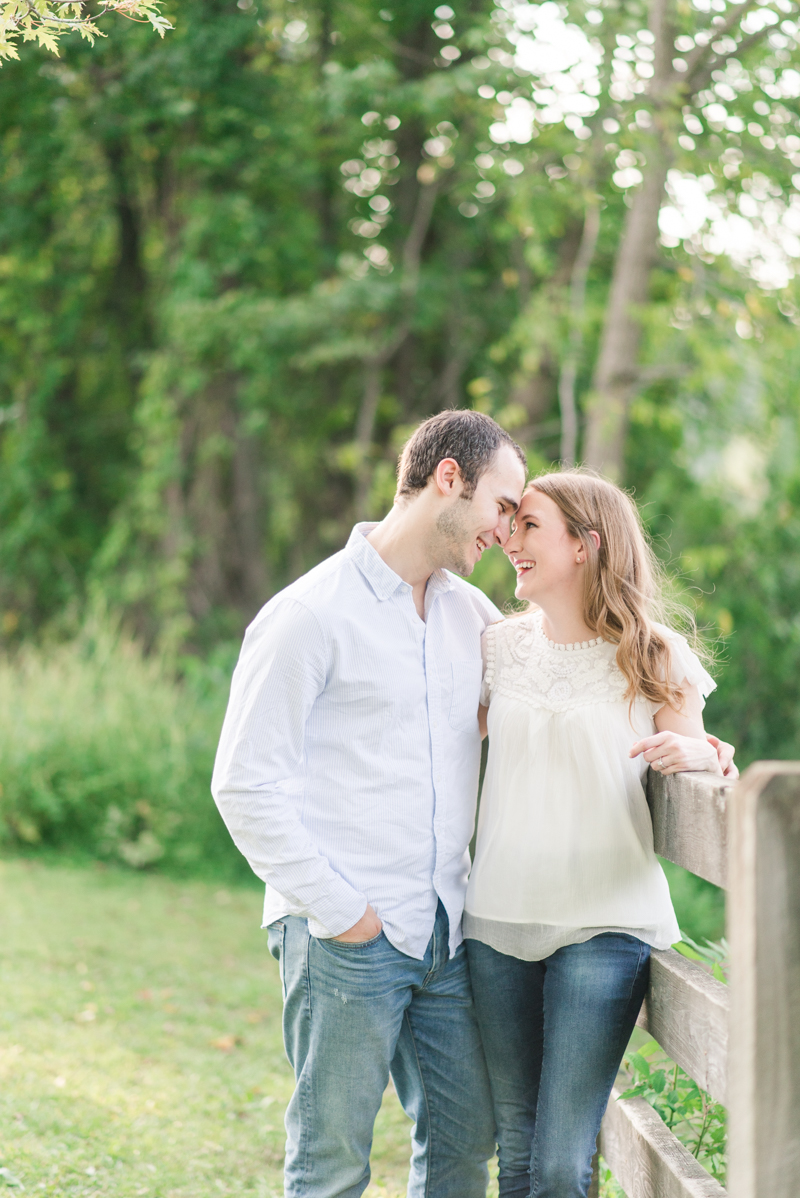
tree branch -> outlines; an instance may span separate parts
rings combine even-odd
[[[702,65],[712,52],[711,47],[712,41],[719,37],[726,36],[734,29],[738,27],[742,18],[757,5],[757,0],[744,0],[732,10],[723,24],[717,27],[714,36],[704,45],[696,45],[694,50],[687,57],[687,70],[684,74],[684,78],[690,78],[695,70]]]
[[[774,27],[766,24],[762,29],[752,34],[744,36],[737,44],[735,50],[725,54],[718,54],[712,50],[712,43],[702,47],[697,47],[687,60],[688,71],[678,77],[685,91],[694,93],[706,87],[710,81],[713,71],[730,59],[740,59],[750,47],[762,40]],[[725,25],[719,27],[717,37],[727,36],[746,14],[750,10],[755,7],[756,0],[746,0],[733,11]]]

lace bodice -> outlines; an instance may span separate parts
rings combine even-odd
[[[503,924],[504,944],[525,942],[524,959],[535,959],[599,931],[627,929],[656,948],[668,947],[679,935],[665,877],[654,853],[652,824],[645,796],[646,760],[629,756],[634,742],[655,732],[654,714],[663,704],[638,698],[631,705],[625,697],[627,683],[616,662],[616,646],[606,641],[559,647],[544,638],[539,611],[491,625],[482,636],[485,666],[481,701],[488,706],[489,753],[481,801],[476,854],[467,895],[467,934],[481,939]],[[678,686],[685,680],[705,697],[715,685],[681,635],[659,625],[671,648],[670,679]]]
[[[490,626],[484,634],[483,645],[485,667],[481,702],[488,706],[493,695],[497,694],[553,712],[563,712],[590,704],[623,702],[628,682],[616,663],[616,645],[602,641],[567,648],[555,646],[545,638],[541,626],[541,612],[535,612]],[[672,652],[672,678],[678,684],[685,678],[698,687],[704,699],[715,685],[681,635],[659,624],[659,631],[669,639]],[[661,705],[640,700],[653,712]]]

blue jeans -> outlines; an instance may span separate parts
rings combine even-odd
[[[473,991],[490,1077],[499,1142],[499,1198],[586,1198],[598,1131],[617,1072],[644,997],[649,971],[650,947],[630,935],[602,933],[582,944],[565,946],[540,962],[528,962],[499,952],[477,940],[467,940]]]
[[[465,946],[449,957],[447,915],[439,903],[433,934],[422,962],[405,955],[393,947],[383,934],[363,944],[313,938],[302,918],[289,917],[269,928],[270,951],[280,961],[284,998],[284,1044],[298,1084],[286,1112],[285,1198],[357,1198],[370,1182],[369,1158],[375,1120],[391,1073],[401,1104],[414,1123],[408,1198],[484,1198],[488,1179],[487,1160],[493,1155],[495,1141],[490,1088],[471,993]]]

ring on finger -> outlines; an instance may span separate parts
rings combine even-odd
[[[663,756],[658,759],[657,765],[660,771],[664,768],[664,761]]]

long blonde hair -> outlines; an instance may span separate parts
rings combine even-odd
[[[626,697],[632,700],[638,696],[679,709],[684,697],[681,688],[670,681],[671,653],[669,643],[654,624],[655,619],[665,624],[665,610],[668,605],[671,618],[677,617],[696,640],[694,622],[687,610],[674,603],[667,604],[663,592],[662,569],[646,539],[636,505],[628,494],[612,483],[586,469],[572,469],[545,474],[531,481],[526,489],[545,494],[559,507],[571,536],[580,541],[586,552],[584,615],[586,625],[605,640],[617,645],[616,663],[628,682]],[[599,549],[589,532],[593,531],[600,535]]]

